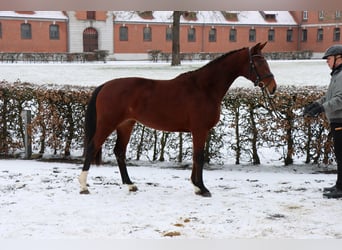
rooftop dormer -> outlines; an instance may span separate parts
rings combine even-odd
[[[276,18],[277,12],[273,11],[260,11],[260,13],[267,22],[277,22]]]

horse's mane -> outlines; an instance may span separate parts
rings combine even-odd
[[[242,48],[228,52],[212,60],[203,66],[195,70],[186,72],[184,73],[179,75],[179,76],[197,72],[204,68],[209,67],[218,63],[225,58],[230,55],[245,49],[247,48],[245,47],[243,48]]]
[[[240,51],[246,49],[245,47],[240,49],[239,49],[228,52],[216,58],[209,62],[201,68],[208,66],[212,66],[210,65],[215,64],[219,62],[223,59],[230,55]]]

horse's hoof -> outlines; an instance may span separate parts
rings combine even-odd
[[[208,191],[199,191],[194,193],[197,195],[199,195],[203,197],[211,197],[211,193]]]
[[[81,189],[80,194],[90,194],[89,190],[82,190]]]
[[[138,191],[138,190],[137,186],[133,184],[129,184],[128,187],[130,192],[134,192]]]
[[[212,196],[210,192],[208,191],[203,193],[202,192],[201,196],[206,197],[211,197]]]

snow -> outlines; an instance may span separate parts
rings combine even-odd
[[[133,76],[161,79],[170,79],[182,73],[199,68],[209,61],[183,61],[181,66],[171,67],[170,63],[164,62],[152,63],[154,62],[115,61],[111,61],[106,63],[38,63],[34,64],[30,63],[0,63],[0,81],[5,80],[9,82],[14,82],[18,80],[22,82],[27,82],[39,84],[54,84],[65,85],[63,84],[90,86],[97,86],[108,80],[115,78]],[[324,60],[310,60],[280,61],[268,61],[271,70],[275,76],[278,85],[292,85],[299,86],[326,85],[330,82],[329,68]],[[253,87],[252,83],[244,78],[240,77],[234,83],[231,87]]]
[[[323,199],[321,189],[334,184],[335,175],[321,174],[307,166],[294,167],[240,166],[231,165],[204,171],[204,181],[212,193],[212,198],[205,198],[195,195],[189,179],[191,169],[182,169],[169,165],[154,164],[150,166],[144,162],[141,166],[130,166],[128,171],[140,190],[131,194],[127,187],[121,184],[117,167],[104,166],[91,168],[88,178],[91,195],[80,195],[77,178],[80,173],[81,165],[73,164],[49,163],[21,160],[1,160],[0,171],[0,238],[7,239],[84,239],[163,239],[171,237],[181,239],[250,239],[254,238],[263,239],[323,239],[342,238],[342,223],[336,223],[342,215],[340,200],[331,199]]]
[[[237,14],[238,20],[236,21],[230,21],[226,20],[220,11],[196,11],[197,20],[185,20],[182,15],[180,22],[183,24],[187,23],[194,24],[202,24],[239,25],[270,25],[263,17],[259,11],[228,11]],[[136,11],[112,11],[116,22],[136,22],[143,23],[141,22],[166,23],[172,23],[173,19],[173,11],[153,11],[153,19],[144,19],[139,16]],[[29,19],[51,19],[66,20],[69,18],[61,11],[34,11],[32,14],[13,11],[0,11],[0,18],[16,18],[20,19],[24,18]],[[296,22],[289,11],[271,11],[276,17],[276,22],[272,22],[272,26],[283,25],[297,26]]]
[[[35,12],[31,14],[19,13],[15,11],[0,11],[0,18],[18,18],[37,19],[51,19],[66,20],[69,18],[68,17],[64,15],[62,11],[33,11]]]
[[[138,192],[130,193],[127,186],[122,185],[118,168],[105,165],[91,168],[88,177],[90,195],[80,195],[78,180],[82,164],[50,163],[33,160],[0,160],[0,239],[198,239],[342,239],[341,208],[341,200],[322,198],[322,188],[333,185],[336,179],[336,174],[326,174],[319,171],[332,170],[325,167],[299,164],[285,167],[280,162],[268,161],[269,151],[262,152],[266,163],[260,166],[238,165],[209,166],[204,171],[204,182],[212,194],[212,198],[204,198],[196,195],[189,179],[191,172],[190,168],[182,168],[171,162],[162,163],[135,162],[128,169],[131,178],[138,186]],[[19,63],[9,64],[0,62],[0,79],[12,82],[17,80],[39,84],[46,84],[50,83],[95,86],[113,78],[131,76],[155,77],[161,79],[167,79],[189,70],[194,70],[206,62],[184,62],[180,67],[170,67],[168,63],[134,62],[109,62],[107,63],[60,63],[38,64]],[[269,61],[270,67],[279,85],[327,85],[329,81],[329,70],[324,60],[310,61]],[[252,83],[240,78],[232,85],[254,87]]]
[[[238,21],[230,21],[226,20],[220,11],[196,11],[197,20],[185,20],[182,15],[180,22],[183,24],[187,23],[194,24],[204,24],[237,25],[269,25],[269,23],[264,19],[259,11],[228,11],[233,13],[237,13]],[[148,22],[163,23],[167,22],[172,23],[172,17],[173,11],[153,11],[153,19],[146,19],[142,18],[134,11],[114,11],[113,13],[115,17],[115,22]],[[297,25],[295,21],[291,15],[288,11],[273,11],[272,13],[276,15],[277,22],[272,23],[272,26],[283,25]]]

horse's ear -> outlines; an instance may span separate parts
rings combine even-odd
[[[251,48],[251,54],[256,54],[262,50],[265,46],[267,43],[266,41],[265,43],[261,44],[262,43],[257,43],[256,45]]]
[[[265,46],[267,44],[267,40],[265,43],[261,44],[259,42],[259,49],[262,50]]]

